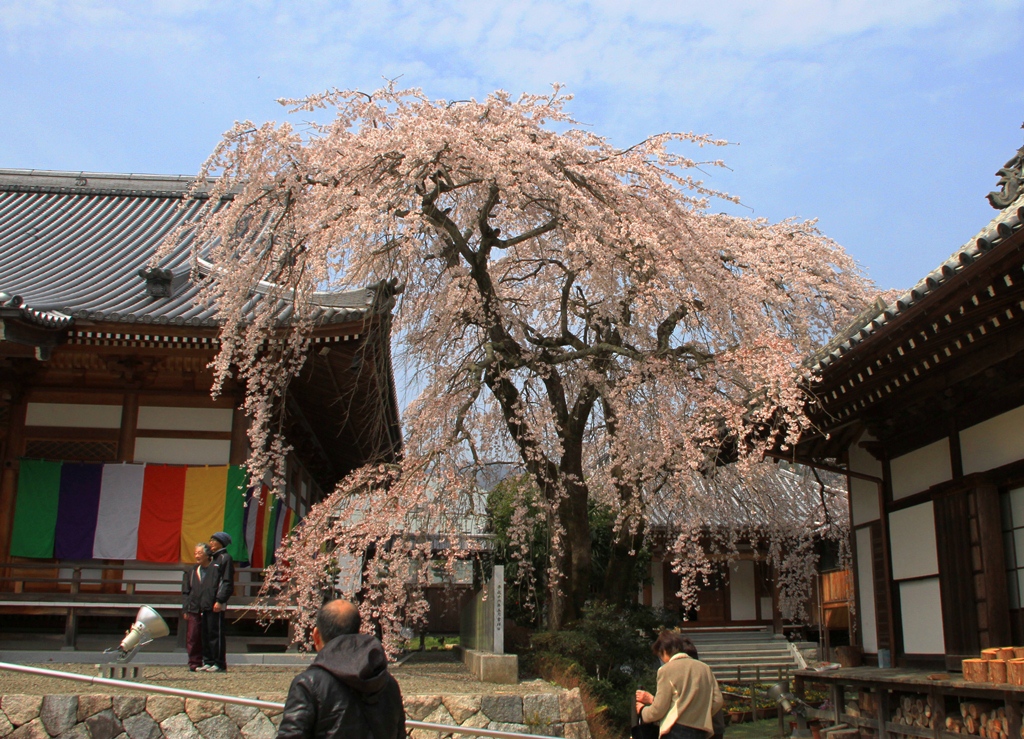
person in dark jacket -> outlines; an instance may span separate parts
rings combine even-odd
[[[276,739],[331,739],[337,737],[348,739],[405,739],[405,714],[399,685],[387,668],[387,660],[381,643],[372,635],[359,633],[360,619],[358,609],[348,601],[337,600],[326,603],[318,612],[312,637],[318,654],[312,664],[292,680]]]
[[[186,624],[186,648],[188,655],[188,666],[190,671],[195,671],[204,665],[201,623],[201,615],[203,611],[211,610],[214,602],[216,582],[210,576],[211,552],[207,544],[199,542],[194,549],[195,567],[190,567],[183,575],[182,589],[183,599],[182,617]]]
[[[226,672],[226,645],[224,631],[224,624],[227,602],[233,592],[233,559],[226,549],[231,543],[230,535],[222,531],[212,535],[208,543],[209,547],[213,554],[210,569],[210,576],[213,580],[215,589],[214,598],[211,609],[202,611],[202,630],[204,665],[198,670],[210,672]]]

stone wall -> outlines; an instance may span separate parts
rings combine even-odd
[[[0,697],[0,736],[15,739],[160,739],[274,739],[280,719],[280,711],[159,695],[139,696],[95,695],[51,695],[45,696],[7,695]],[[504,694],[482,695],[406,696],[405,703],[408,720],[580,739],[591,739],[578,690],[524,696]],[[447,739],[450,735],[424,730],[412,730],[410,739]]]

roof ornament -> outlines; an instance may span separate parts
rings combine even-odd
[[[138,271],[138,275],[146,281],[147,296],[155,298],[170,298],[172,295],[172,284],[174,275],[172,270],[150,267],[146,266]]]
[[[1016,155],[1007,162],[996,174],[1000,178],[998,183],[1000,190],[990,192],[987,197],[992,207],[998,210],[1004,209],[1016,201],[1024,191],[1024,145],[1017,150]]]

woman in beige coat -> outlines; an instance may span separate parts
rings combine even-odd
[[[710,668],[704,663],[689,657],[684,651],[688,640],[676,632],[662,631],[651,649],[663,664],[658,671],[656,695],[640,690],[636,691],[636,707],[643,723],[660,722],[659,736],[671,739],[706,739],[714,734],[712,716],[723,707],[723,697]]]

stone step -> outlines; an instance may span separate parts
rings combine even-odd
[[[792,665],[795,661],[793,657],[787,653],[783,655],[772,655],[764,657],[738,656],[724,656],[700,653],[701,660],[708,664],[741,664],[745,665],[787,663]]]

